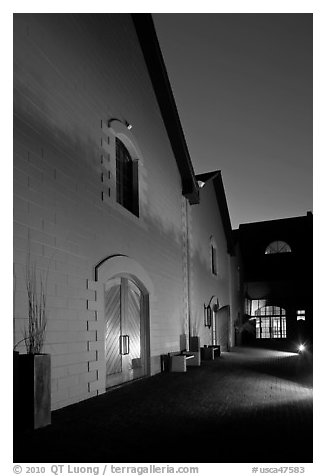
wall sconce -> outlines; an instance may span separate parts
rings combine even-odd
[[[214,294],[210,299],[208,305],[206,306],[204,302],[204,326],[210,328],[212,325],[212,312],[217,313],[219,306],[218,299],[216,304],[215,302],[211,308],[211,303],[214,297]]]
[[[110,128],[111,122],[116,121],[120,122],[121,123],[126,126],[128,130],[131,130],[133,126],[126,120],[121,120],[117,118],[113,118],[108,121],[108,125]]]
[[[209,303],[207,307],[204,303],[204,323],[205,327],[206,327],[210,328],[212,324],[212,310]]]

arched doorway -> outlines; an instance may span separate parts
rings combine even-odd
[[[103,324],[103,355],[105,363],[105,388],[107,388],[140,378],[150,374],[150,348],[149,321],[150,299],[153,289],[151,280],[144,269],[136,261],[124,256],[113,256],[100,263],[96,268],[96,280],[100,283],[103,306],[99,306],[100,314],[99,318]]]
[[[118,276],[106,282],[104,295],[105,303],[105,334],[104,339],[106,367],[106,387],[108,387],[139,378],[147,375],[147,306],[146,304],[147,296],[133,280],[126,276]]]
[[[217,314],[217,342],[220,346],[222,351],[224,352],[229,350],[229,332],[230,310],[230,305],[226,305],[218,309]]]

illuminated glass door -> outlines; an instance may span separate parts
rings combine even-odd
[[[256,321],[256,338],[261,339],[286,338],[286,310],[277,306],[263,306],[255,311]]]
[[[145,323],[144,308],[143,304],[144,298],[142,293],[138,286],[130,279],[123,277],[119,277],[108,281],[105,287],[105,346],[106,368],[106,388],[141,377],[146,374],[146,354]]]

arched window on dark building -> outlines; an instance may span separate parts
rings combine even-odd
[[[283,241],[278,240],[272,242],[267,246],[265,250],[265,254],[270,254],[287,253],[292,251],[290,246],[285,242]]]

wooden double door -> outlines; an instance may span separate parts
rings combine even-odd
[[[116,385],[145,376],[148,372],[148,358],[147,354],[148,350],[148,331],[147,327],[148,321],[148,307],[146,299],[146,295],[133,280],[126,277],[118,277],[108,281],[105,286],[105,347],[106,369],[106,387],[110,387]]]

